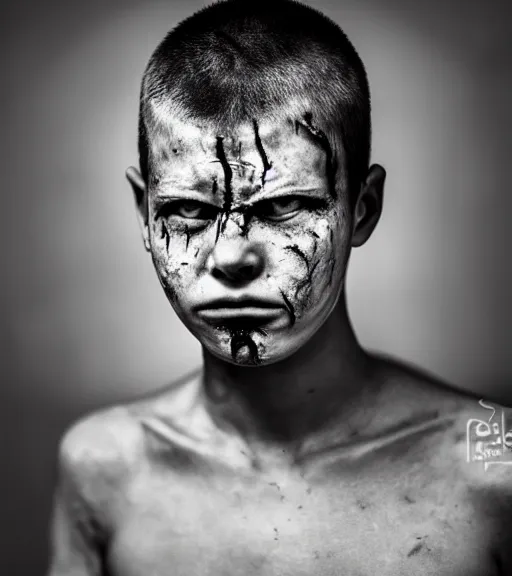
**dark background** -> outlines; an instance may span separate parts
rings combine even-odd
[[[137,100],[141,73],[150,54],[166,31],[205,2],[103,1],[76,2],[24,0],[5,6],[1,22],[2,64],[2,252],[2,376],[0,418],[2,447],[0,575],[13,576],[43,575],[46,565],[47,531],[58,439],[73,419],[104,404],[127,399],[170,382],[200,362],[199,346],[180,324],[165,299],[140,240],[130,194],[123,175],[126,166],[136,163]],[[510,112],[512,72],[510,12],[507,1],[378,0],[310,1],[338,22],[347,32],[367,65],[373,95],[374,159],[388,169],[384,215],[372,240],[352,256],[348,281],[349,311],[362,344],[405,358],[466,389],[512,405],[510,242]]]

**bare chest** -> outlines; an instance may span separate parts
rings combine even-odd
[[[196,478],[179,486],[166,486],[159,481],[134,490],[110,549],[109,565],[112,576],[138,576],[145,573],[156,576],[255,575],[381,575],[422,574],[479,576],[499,574],[492,552],[492,527],[472,506],[462,489],[444,493],[412,478],[397,478],[394,484],[364,481],[356,476],[349,480],[310,482],[303,479],[287,480],[272,478],[225,483],[214,477]]]

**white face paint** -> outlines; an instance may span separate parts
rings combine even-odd
[[[342,287],[349,250],[352,224],[342,175],[338,174],[336,190],[330,177],[329,150],[310,124],[300,122],[264,123],[260,126],[255,121],[226,134],[216,134],[210,129],[176,123],[152,138],[152,165],[149,189],[149,219],[151,252],[159,278],[176,312],[187,327],[212,354],[227,361],[242,365],[267,364],[283,359],[298,350],[318,330],[335,306]]]

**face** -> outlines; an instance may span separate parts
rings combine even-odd
[[[177,314],[187,327],[214,356],[239,365],[258,365],[276,362],[298,351],[321,326],[334,308],[341,291],[352,238],[352,223],[347,196],[339,170],[335,181],[329,144],[322,132],[315,128],[312,119],[301,121],[242,125],[230,133],[218,134],[204,127],[174,123],[171,131],[152,139],[152,173],[148,188],[146,231],[149,247],[159,279]]]

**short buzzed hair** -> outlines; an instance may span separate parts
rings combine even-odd
[[[225,0],[198,11],[170,31],[151,56],[142,80],[139,122],[139,155],[142,176],[147,183],[151,168],[150,149],[148,139],[161,122],[154,113],[155,105],[173,117],[183,120],[206,121],[217,127],[235,126],[261,118],[288,118],[294,114],[313,122],[325,134],[335,151],[344,150],[349,190],[353,199],[366,175],[369,163],[371,132],[369,87],[364,66],[353,46],[339,26],[318,11],[295,0]]]

